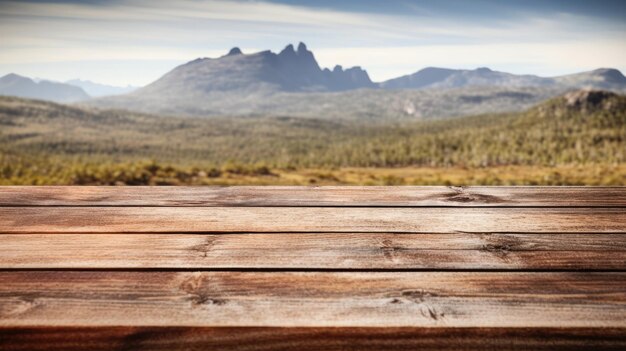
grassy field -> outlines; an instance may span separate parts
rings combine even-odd
[[[380,124],[361,121],[330,121],[325,119],[265,116],[230,118],[186,118],[157,116],[110,110],[101,111],[30,100],[0,97],[0,184],[345,184],[502,185],[507,184],[544,185],[626,185],[626,98],[618,95],[602,95],[600,100],[583,100],[573,103],[563,98],[553,99],[522,113],[495,114],[431,121]]]
[[[388,185],[626,185],[626,164],[599,164],[543,166],[516,165],[480,167],[371,167],[313,168],[272,168],[261,164],[247,165],[228,163],[220,167],[185,167],[161,164],[154,162],[104,163],[99,164],[70,161],[66,158],[31,159],[28,161],[4,154],[0,158],[0,185],[189,185]]]

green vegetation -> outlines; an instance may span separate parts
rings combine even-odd
[[[553,99],[523,113],[496,114],[432,121],[384,124],[359,121],[285,117],[192,118],[164,117],[117,111],[99,111],[30,100],[0,97],[0,183],[5,184],[606,184],[617,185],[626,184],[626,97],[606,93],[599,100],[588,96]]]
[[[531,166],[505,166],[470,168],[454,167],[338,168],[272,169],[262,165],[227,164],[219,168],[211,167],[206,168],[163,165],[154,162],[108,163],[102,164],[75,162],[68,163],[67,159],[61,158],[58,163],[54,158],[19,158],[3,155],[0,159],[0,185],[243,185],[448,185],[624,185],[626,176],[626,164],[614,165],[593,164],[587,165],[568,165],[551,167]]]

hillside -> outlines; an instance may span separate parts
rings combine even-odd
[[[194,98],[190,96],[176,96],[168,98],[136,99],[129,95],[118,96],[90,101],[87,106],[93,106],[101,108],[119,108],[150,113],[185,116],[210,117],[214,118],[226,115],[237,116],[248,116],[273,115],[322,119],[386,123],[390,121],[410,121],[436,119],[451,117],[524,110],[542,101],[564,93],[569,90],[557,87],[531,88],[513,88],[485,87],[480,89],[466,88],[411,90],[385,90],[363,89],[339,92],[275,93],[258,95],[254,92],[249,95],[219,92],[213,92],[202,98]]]
[[[0,95],[21,97],[59,102],[74,102],[88,99],[89,95],[82,89],[73,85],[42,80],[42,81],[36,82],[32,79],[15,74],[8,74],[0,78]]]
[[[596,165],[622,165],[626,163],[626,97],[606,92],[586,92],[582,91],[556,98],[521,113],[483,115],[450,120],[384,124],[302,118],[262,116],[244,118],[220,117],[211,119],[155,116],[113,110],[99,111],[15,98],[0,98],[0,142],[3,158],[2,169],[5,180],[27,174],[66,172],[96,164],[117,164],[150,160],[175,167],[194,167],[219,169],[235,163],[245,168],[257,164],[272,169],[291,169],[353,167],[438,167],[445,171],[446,167],[490,167],[513,166],[551,167],[571,165],[589,165],[588,171],[592,173]],[[618,182],[624,182],[624,171],[612,174]],[[68,165],[59,169],[58,164]]]

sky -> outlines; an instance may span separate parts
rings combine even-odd
[[[480,66],[513,73],[553,76],[606,67],[616,68],[626,72],[626,1],[592,0],[377,0],[280,0],[268,1],[188,0],[166,1],[153,0],[65,1],[0,1],[0,75],[15,73],[31,77],[62,81],[78,78],[118,86],[148,84],[178,65],[199,57],[219,57],[236,45],[246,53],[270,49],[277,52],[290,43],[305,42],[322,67],[359,66],[367,70],[373,81],[380,81],[411,73],[428,66],[472,69]]]

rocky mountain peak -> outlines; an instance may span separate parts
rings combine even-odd
[[[295,55],[296,51],[295,53],[294,47],[292,44],[288,44],[279,54],[279,56],[285,56],[289,55],[290,56]]]
[[[239,47],[233,47],[228,53],[226,56],[234,56],[243,54]]]
[[[303,42],[300,42],[298,46],[297,51],[299,54],[302,53],[307,53],[309,52],[306,46]]]

